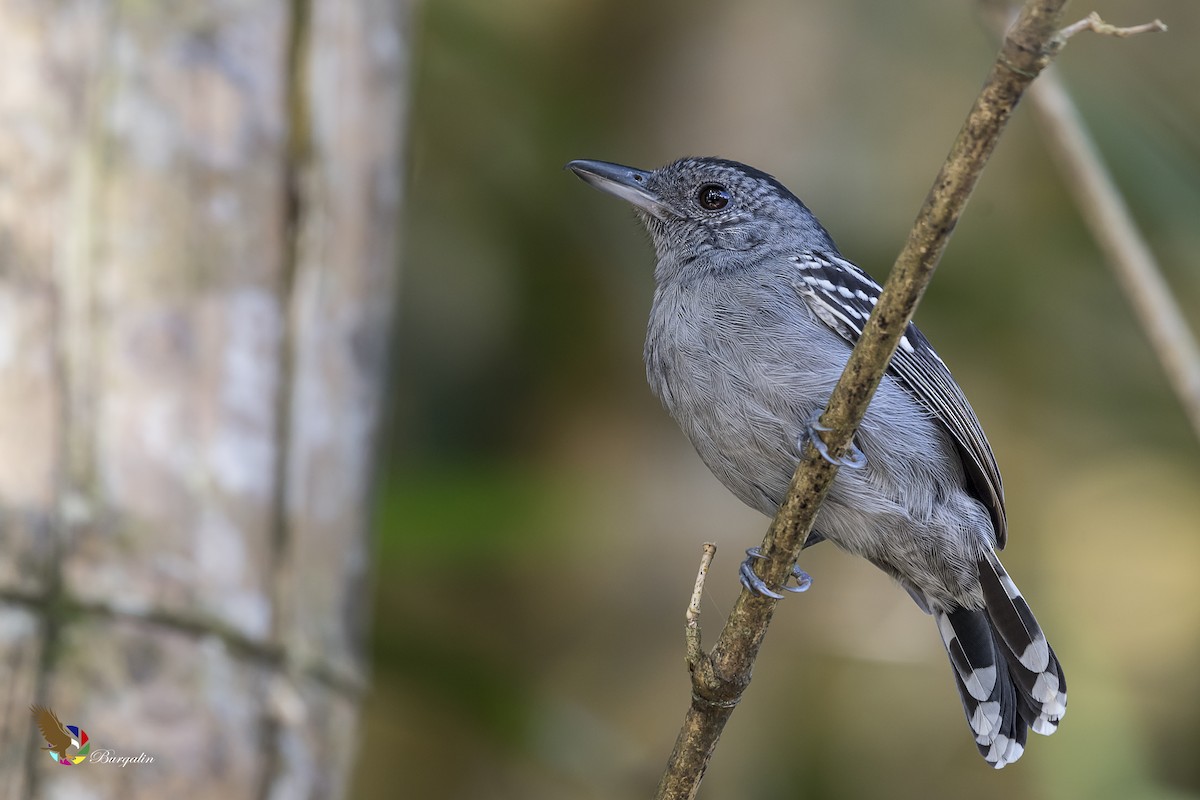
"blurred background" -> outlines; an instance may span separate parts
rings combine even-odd
[[[760,541],[768,520],[742,506],[712,478],[646,387],[640,350],[652,288],[652,250],[629,209],[560,169],[571,158],[596,158],[652,168],[686,154],[733,157],[775,174],[815,211],[848,257],[882,280],[994,56],[995,45],[969,2],[625,0],[427,0],[416,7],[409,167],[397,346],[378,486],[371,691],[360,735],[387,743],[388,757],[359,757],[353,797],[582,799],[648,796],[657,782],[690,698],[682,641],[683,616],[703,541],[719,544],[702,620],[711,643],[739,589],[735,574],[743,549]],[[1060,182],[1028,108],[1020,110],[983,177],[917,317],[971,399],[1004,470],[1011,530],[1005,561],[1041,620],[1069,675],[1072,705],[1058,736],[1034,739],[1019,765],[989,773],[972,744],[934,626],[884,575],[825,544],[804,554],[813,589],[782,604],[744,700],[726,730],[700,794],[703,798],[876,797],[1178,798],[1200,796],[1200,535],[1200,449],[1144,337]],[[1080,34],[1063,52],[1059,65],[1190,320],[1200,322],[1200,92],[1200,5],[1191,0],[1074,3],[1069,19],[1095,10],[1117,25],[1164,19],[1170,33],[1119,40]]]

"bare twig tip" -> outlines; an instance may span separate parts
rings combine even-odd
[[[1097,12],[1092,12],[1085,18],[1062,29],[1059,34],[1059,41],[1065,41],[1083,30],[1089,30],[1100,35],[1113,36],[1122,38],[1152,32],[1165,32],[1169,29],[1161,20],[1157,19],[1149,23],[1128,27],[1121,27],[1113,25],[1104,21]]]
[[[699,619],[701,611],[701,600],[705,581],[712,561],[716,551],[716,545],[712,543],[704,543],[702,551],[702,555],[694,587],[686,613],[685,636],[687,651],[687,661],[689,668],[694,670],[696,665],[703,656],[701,644],[701,634],[699,626]]]

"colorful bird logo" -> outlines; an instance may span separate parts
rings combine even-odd
[[[86,732],[74,725],[64,725],[52,709],[44,706],[33,705],[30,710],[43,737],[47,743],[46,747],[40,748],[47,751],[56,762],[62,765],[78,765],[87,759],[91,747]],[[67,751],[73,746],[76,750],[72,755]]]

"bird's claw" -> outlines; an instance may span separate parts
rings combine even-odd
[[[771,589],[755,572],[752,565],[754,560],[765,559],[766,557],[757,546],[746,550],[747,557],[741,564],[739,568],[740,581],[745,588],[751,591],[776,600],[782,599],[783,595]],[[786,584],[780,588],[784,591],[795,593],[803,592],[810,588],[812,581],[811,577],[797,565],[793,565],[789,578],[795,580],[795,585]]]
[[[820,432],[829,431],[830,427],[823,425],[820,421],[820,413],[819,409],[809,422],[806,434],[808,439],[823,458],[830,463],[836,466],[854,469],[863,469],[867,463],[865,454],[851,440],[843,456],[836,458],[831,455],[828,446],[820,435]],[[800,444],[801,450],[803,446],[803,440]]]

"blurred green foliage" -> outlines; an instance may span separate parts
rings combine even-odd
[[[360,764],[355,798],[596,798],[649,796],[689,699],[680,627],[701,541],[721,544],[706,600],[705,624],[716,627],[735,596],[737,553],[760,539],[767,521],[743,508],[710,477],[644,386],[640,345],[652,289],[650,248],[627,210],[560,171],[569,158],[599,158],[652,167],[688,153],[734,157],[775,173],[815,210],[849,257],[882,278],[990,62],[994,48],[966,2],[855,0],[636,3],[631,0],[425,0],[417,16],[404,286],[379,498],[373,691],[363,725],[394,744],[395,759]],[[1005,473],[1012,535],[1005,560],[1046,626],[1071,680],[1071,711],[1056,737],[1032,741],[1023,761],[997,774],[987,770],[971,743],[933,626],[884,576],[825,545],[805,556],[815,589],[782,607],[746,698],[728,726],[701,797],[1137,798],[1200,797],[1200,685],[1194,670],[1200,651],[1198,446],[1126,304],[1049,163],[1029,114],[1020,110],[983,179],[917,317],[976,405]],[[1200,5],[1191,0],[1105,1],[1086,7],[1121,25],[1162,17],[1171,33],[1122,41],[1077,36],[1059,64],[1189,317],[1200,322],[1200,92]]]

